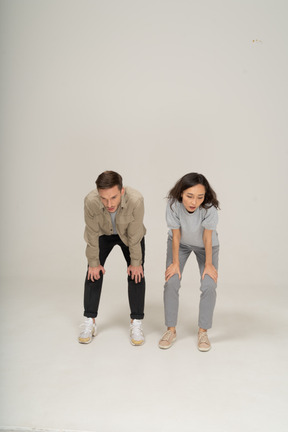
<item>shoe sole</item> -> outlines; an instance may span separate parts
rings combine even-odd
[[[143,345],[145,341],[143,341],[145,340],[141,341],[137,342],[139,341],[130,340],[131,344],[134,346],[142,346]]]
[[[211,346],[207,348],[202,348],[198,347],[198,350],[201,352],[208,352],[211,348]]]
[[[88,344],[92,342],[93,336],[94,338],[97,334],[97,331],[95,330],[93,334],[92,332],[92,338],[80,338],[79,336],[78,341],[78,342],[82,344]]]
[[[78,342],[82,344],[87,344],[91,343],[92,339],[93,338],[89,338],[83,339],[78,338]]]

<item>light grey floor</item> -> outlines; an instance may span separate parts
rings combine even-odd
[[[3,282],[1,308],[1,405],[0,428],[8,430],[40,429],[115,432],[174,431],[189,432],[198,430],[220,432],[288,430],[287,404],[288,398],[287,357],[287,287],[265,286],[228,287],[222,284],[219,288],[213,328],[210,332],[212,350],[208,353],[200,353],[196,348],[197,314],[199,295],[196,285],[192,290],[183,279],[177,343],[169,350],[163,351],[156,346],[163,329],[162,287],[160,281],[148,280],[145,327],[146,343],[141,347],[132,347],[128,341],[129,313],[125,284],[107,279],[102,295],[99,323],[99,334],[90,345],[81,345],[77,343],[78,327],[82,320],[82,281],[52,281],[23,283]]]

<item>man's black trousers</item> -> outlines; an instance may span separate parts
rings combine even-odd
[[[97,317],[103,281],[103,275],[101,271],[100,275],[101,275],[100,279],[92,281],[88,279],[88,271],[87,271],[85,283],[84,298],[84,316],[93,318]],[[145,277],[141,278],[141,281],[137,283],[128,275],[128,293],[130,309],[131,314],[130,315],[131,319],[144,319],[145,286]],[[130,265],[130,256],[129,247],[124,244],[118,235],[103,235],[99,237],[99,257],[100,263],[103,267],[108,256],[115,245],[119,245],[122,251],[128,266]],[[144,271],[145,243],[144,236],[141,242],[142,256],[142,266]]]

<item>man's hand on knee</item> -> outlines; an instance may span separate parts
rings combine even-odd
[[[105,270],[103,266],[100,265],[96,267],[90,267],[89,265],[88,272],[88,280],[91,280],[93,282],[96,280],[100,279],[101,275],[100,276],[100,272],[102,272],[104,276],[105,272]]]
[[[141,277],[142,279],[144,276],[143,268],[142,265],[138,266],[134,266],[130,265],[127,270],[128,275],[131,276],[131,279],[136,281],[134,282],[137,283],[141,281]]]

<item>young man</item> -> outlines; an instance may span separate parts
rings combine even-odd
[[[85,282],[84,301],[84,313],[85,319],[79,337],[79,343],[90,343],[97,332],[95,318],[97,317],[103,279],[105,272],[104,266],[106,259],[115,245],[119,245],[127,262],[128,284],[128,294],[131,314],[130,335],[131,344],[138,346],[144,344],[144,336],[142,328],[142,320],[144,316],[145,281],[143,268],[145,252],[144,237],[146,230],[143,224],[144,208],[143,196],[137,191],[129,187],[123,188],[122,178],[118,173],[111,171],[106,171],[99,175],[96,181],[97,190],[91,191],[86,197],[84,202],[85,220],[86,225],[84,237],[87,244],[86,253],[88,261],[88,269]]]

